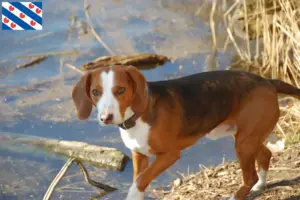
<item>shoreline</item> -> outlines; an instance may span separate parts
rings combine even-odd
[[[241,170],[237,161],[233,161],[231,162],[225,162],[213,167],[204,167],[200,172],[186,176],[182,179],[178,179],[174,180],[170,191],[164,191],[161,197],[162,200],[193,200],[197,199],[206,200],[219,200],[225,198],[230,198],[238,188],[242,181]],[[267,186],[265,190],[251,193],[248,195],[247,200],[252,200],[256,199],[263,200],[293,200],[300,199],[300,143],[290,145],[280,153],[273,153],[267,179]]]

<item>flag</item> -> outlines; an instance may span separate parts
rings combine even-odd
[[[43,20],[42,16],[43,12],[42,6],[42,2],[2,2],[2,30],[42,30],[42,24]]]

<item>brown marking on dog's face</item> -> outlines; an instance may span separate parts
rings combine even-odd
[[[133,90],[134,91],[133,96],[131,107],[134,113],[139,114],[143,113],[146,110],[147,106],[147,83],[145,78],[143,74],[138,71],[138,69],[132,66],[129,66],[126,70],[126,72],[128,75],[130,77]]]
[[[114,85],[112,89],[112,93],[114,94],[115,98],[118,103],[119,110],[121,119],[122,119],[119,123],[123,122],[125,120],[130,117],[134,114],[131,107],[132,107],[134,97],[135,89],[135,84],[130,77],[127,72],[127,67],[121,67],[123,68],[116,67],[118,68],[114,68],[113,73],[114,71]],[[123,93],[118,95],[118,91],[121,91],[119,90],[124,90],[124,92]]]

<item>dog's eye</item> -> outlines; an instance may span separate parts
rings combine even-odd
[[[120,87],[117,91],[117,95],[120,95],[124,93],[125,92],[125,88],[124,87]]]
[[[99,90],[95,89],[94,90],[93,88],[92,93],[94,96],[99,96],[100,94]]]

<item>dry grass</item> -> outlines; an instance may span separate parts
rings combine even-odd
[[[235,4],[225,13],[224,18],[229,38],[238,52],[238,62],[233,65],[233,68],[241,68],[260,75],[267,78],[280,79],[299,87],[300,87],[300,2],[297,0],[278,0],[274,1],[266,0],[251,0],[247,1],[237,0]],[[281,98],[282,115],[275,131],[286,137],[288,144],[300,141],[300,105],[299,101],[289,98]],[[246,47],[244,51],[242,46],[238,46],[234,36],[244,39]],[[250,43],[254,43],[254,48],[250,49]],[[243,25],[241,26],[234,26],[236,24]]]
[[[189,175],[181,179],[174,180],[171,191],[165,191],[162,200],[189,200],[202,199],[217,200],[230,198],[240,185],[242,181],[242,173],[240,168],[238,162],[225,162],[215,167],[202,167],[203,169],[196,174]],[[246,199],[247,200],[292,200],[300,198],[300,178],[299,174],[300,170],[300,163],[298,159],[300,152],[300,145],[298,144],[290,148],[279,154],[276,154],[272,157],[270,170],[267,177],[267,188],[264,190],[250,193]]]

